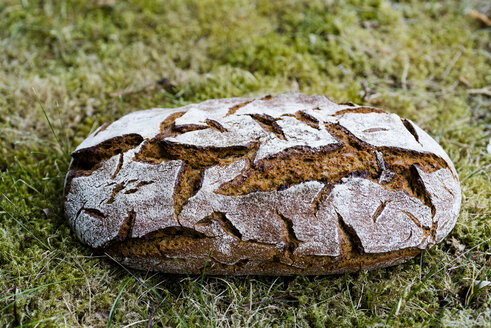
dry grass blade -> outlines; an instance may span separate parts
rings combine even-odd
[[[485,14],[481,13],[476,10],[473,9],[468,11],[468,15],[474,18],[487,26],[491,26],[491,21]]]
[[[470,94],[478,94],[485,95],[491,97],[491,86],[487,86],[489,87],[486,87],[478,89],[470,89],[466,91]]]
[[[251,309],[251,305],[252,306],[270,303],[273,301],[279,300],[287,298],[293,298],[299,295],[299,293],[295,292],[287,291],[283,293],[283,294],[258,301],[245,303],[242,304],[242,307]]]

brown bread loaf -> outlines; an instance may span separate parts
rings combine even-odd
[[[112,123],[102,125],[76,148],[65,184],[65,210],[70,224],[80,240],[89,246],[105,252],[131,267],[175,273],[200,273],[204,267],[209,274],[259,274],[276,275],[336,273],[384,267],[405,261],[442,240],[454,226],[460,209],[461,193],[457,175],[452,163],[439,144],[411,121],[375,108],[334,103],[325,97],[290,93],[274,97],[217,99],[174,109],[153,109],[131,113]]]

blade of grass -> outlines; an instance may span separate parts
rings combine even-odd
[[[48,249],[48,250],[52,248],[51,247],[45,243],[35,235],[32,231],[13,215],[0,204],[0,209],[1,209],[12,219],[18,224],[26,231],[36,240],[44,247]],[[6,196],[3,196],[3,199],[5,199],[10,203],[15,206]],[[20,214],[24,219],[26,219],[24,215]]]
[[[183,326],[183,327],[188,328],[189,326],[187,324],[180,315],[176,312],[175,314],[178,320]]]
[[[42,193],[35,188],[23,180],[21,179],[17,179],[14,183],[21,182],[31,189],[38,193],[39,194],[41,194]],[[14,159],[17,164],[21,170],[22,172],[27,173],[27,171],[24,166],[18,159],[17,157],[14,157]]]
[[[65,156],[69,155],[69,143],[68,136],[61,117],[61,112],[60,107],[58,103],[56,103],[56,107],[57,109],[59,122],[61,129],[62,134],[64,139],[63,142],[63,152]]]
[[[210,260],[211,255],[211,251],[209,251],[206,259],[200,279],[200,311],[204,319],[209,321],[211,325],[211,327],[214,327],[213,312],[213,307],[211,303],[208,303],[208,306],[204,306],[204,294],[203,296],[204,280],[209,260]],[[210,316],[208,319],[203,308],[204,307],[209,307]]]
[[[46,318],[35,321],[30,322],[25,324],[22,324],[18,326],[16,326],[16,328],[23,327],[27,327],[35,325],[37,326],[38,325],[41,323],[42,323],[55,320],[55,319],[59,319],[61,317],[49,317],[51,318]]]
[[[346,273],[345,275],[345,282],[349,298],[349,299],[353,313],[355,316],[357,322],[358,322],[358,318],[356,308],[355,310],[355,305],[354,305],[350,291],[348,279],[347,280],[348,275]]]
[[[14,297],[17,297],[21,295],[28,295],[38,290],[51,286],[74,281],[80,280],[83,278],[71,278],[73,279],[69,279],[51,283],[49,283],[36,287],[28,289],[25,290],[18,293],[11,294],[6,296],[2,298],[0,298],[0,302],[2,302]],[[0,314],[1,313],[14,304],[16,302],[12,302],[0,310]]]
[[[470,173],[459,182],[462,183],[468,179],[481,172],[485,173],[486,172],[487,172],[490,167],[491,169],[491,164],[483,167],[481,167],[477,169]]]
[[[107,327],[110,328],[111,326],[113,317],[119,303],[119,301],[124,290],[129,283],[133,278],[134,277],[129,277],[131,278],[128,278],[119,291],[111,307],[108,319],[108,322]]]
[[[123,98],[120,94],[119,99],[121,105],[121,109],[123,114],[126,114],[126,110]]]
[[[469,288],[468,295],[466,295],[465,305],[467,308],[470,304],[473,298],[482,290],[487,287],[489,286],[482,283],[485,281],[487,277],[491,274],[491,269],[488,269],[485,275],[481,278],[477,284],[475,284],[475,279],[472,278],[471,285]]]
[[[136,325],[138,325],[142,323],[147,322],[147,319],[142,320],[136,321],[127,325],[121,327],[123,328],[127,328],[132,327]],[[143,326],[138,326],[141,327]]]
[[[51,122],[51,121],[48,116],[43,103],[41,101],[35,89],[33,87],[33,91],[38,103],[40,106],[45,117],[54,136],[61,150],[63,149],[63,145]]]
[[[162,301],[165,301],[165,298],[159,293],[158,293],[156,289],[142,281],[137,277],[127,268],[112,257],[107,253],[104,253],[106,256],[116,263],[121,267],[128,273],[142,286],[152,291],[153,294]]]
[[[491,238],[489,238],[474,246],[465,252],[461,254],[451,261],[440,267],[441,262],[442,263],[443,259],[434,265],[430,271],[420,283],[413,289],[411,291],[408,295],[404,300],[402,307],[400,309],[401,314],[404,310],[407,303],[424,285],[427,281],[437,273],[446,268],[453,263],[463,256],[467,255],[468,259],[470,255],[469,253],[481,245],[486,243],[491,240]],[[393,318],[396,312],[398,306],[393,308],[393,309],[387,319],[386,323],[388,324]]]

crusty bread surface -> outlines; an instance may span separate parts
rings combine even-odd
[[[65,210],[69,223],[82,242],[134,268],[172,273],[247,274],[281,275],[338,273],[385,267],[406,261],[442,240],[454,226],[460,209],[461,193],[458,177],[452,162],[436,141],[411,121],[375,108],[335,103],[325,97],[290,93],[273,97],[216,99],[173,109],[158,108],[131,113],[112,123],[106,123],[84,140],[72,154],[72,161],[65,182]]]

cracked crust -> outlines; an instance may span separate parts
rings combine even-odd
[[[325,97],[288,93],[276,97],[215,99],[175,109],[154,109],[132,113],[112,123],[103,125],[76,148],[65,183],[65,211],[70,224],[81,241],[96,249],[106,252],[131,267],[175,273],[199,273],[205,268],[210,274],[260,274],[277,275],[338,273],[383,267],[403,262],[443,239],[454,226],[460,209],[461,193],[455,167],[438,143],[411,121],[375,108],[357,106],[352,103],[336,104]]]

